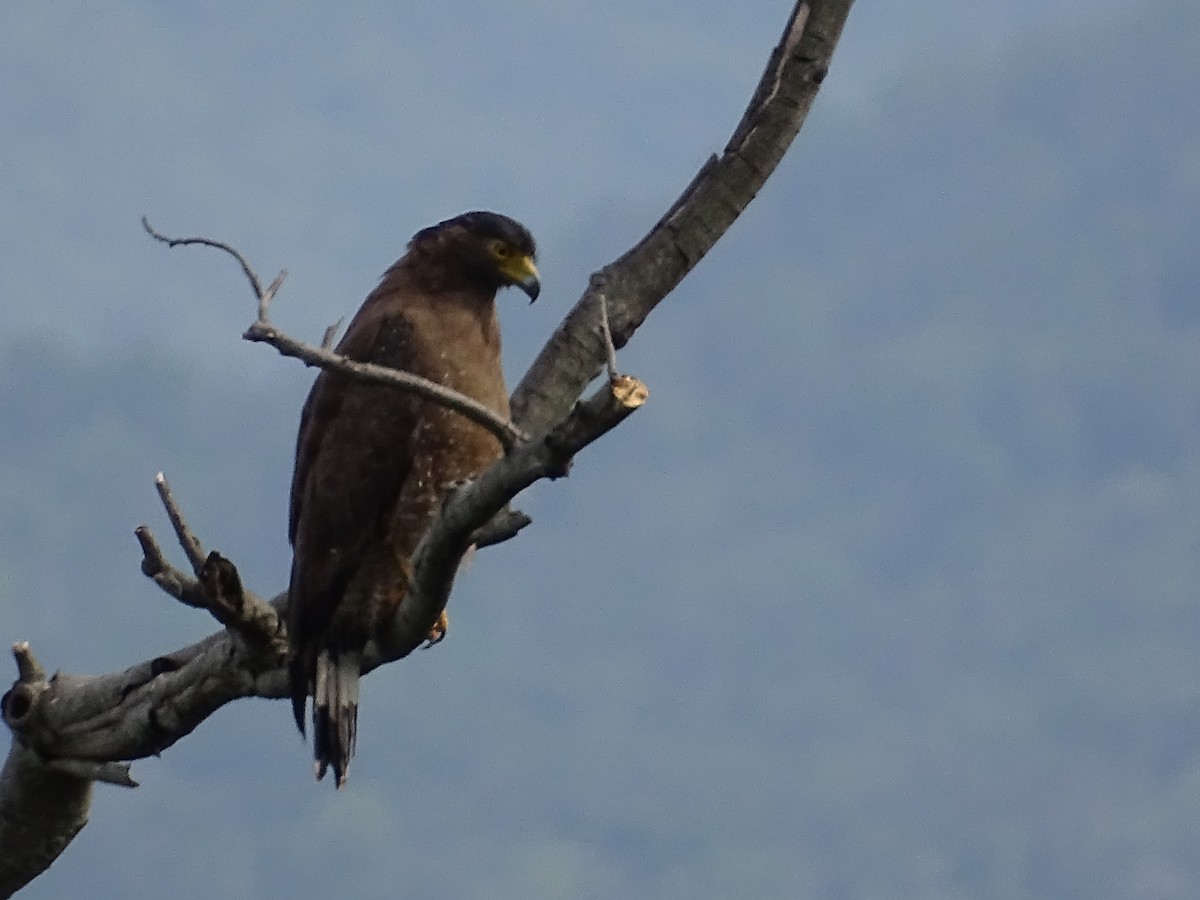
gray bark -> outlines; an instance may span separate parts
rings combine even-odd
[[[426,625],[447,602],[461,549],[521,490],[538,479],[563,475],[573,456],[619,423],[640,404],[606,382],[586,401],[578,402],[587,386],[601,373],[608,355],[601,324],[601,297],[606,304],[613,343],[622,348],[645,319],[719,239],[766,182],[798,132],[826,74],[853,0],[801,0],[795,7],[751,101],[722,154],[712,156],[659,222],[629,251],[594,274],[586,291],[546,344],[512,396],[513,424],[534,438],[520,443],[478,480],[453,493],[414,556],[415,588],[401,606],[391,633],[370,651],[367,669],[401,658],[421,643]],[[30,654],[20,666],[22,674],[3,702],[4,718],[14,737],[0,777],[0,898],[8,897],[46,869],[86,823],[93,782],[132,783],[122,762],[161,752],[185,736],[222,705],[240,697],[284,697],[287,685],[279,654],[279,622],[286,596],[278,595],[268,604],[247,593],[223,612],[228,626],[190,646],[139,663],[122,672],[89,677],[59,675],[47,680]]]

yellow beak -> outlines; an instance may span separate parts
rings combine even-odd
[[[535,301],[540,293],[540,276],[533,259],[529,256],[512,256],[501,268],[502,273],[530,297],[531,302]]]

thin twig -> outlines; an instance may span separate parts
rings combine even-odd
[[[320,345],[320,348],[324,350],[332,350],[334,346],[334,340],[343,320],[340,317],[337,321],[327,327],[324,331]]]
[[[204,603],[196,599],[202,591],[200,583],[172,565],[166,558],[149,528],[143,525],[134,530],[143,552],[141,571],[166,593],[173,598],[190,606],[204,607]]]
[[[597,295],[600,310],[601,330],[606,352],[606,365],[609,381],[615,383],[619,376],[616,351],[609,324],[606,295],[600,291]]]
[[[155,485],[161,501],[166,511],[179,542],[194,572],[198,575],[206,559],[206,554],[200,541],[189,528],[162,472],[158,472],[155,477]]]
[[[611,334],[616,347],[623,347],[655,308],[714,245],[765,184],[802,125],[827,71],[853,0],[798,0],[765,68],[760,84],[722,155],[710,157],[676,201],[640,242],[594,274],[587,290],[547,342],[510,397],[511,417],[522,428],[536,435],[560,420],[604,367],[606,352],[597,324],[599,310],[591,295],[602,292],[606,295]]]
[[[156,240],[166,244],[170,247],[196,245],[211,247],[222,251],[232,256],[240,265],[251,286],[256,297],[261,301],[265,297],[259,279],[241,252],[226,243],[203,237],[173,238],[164,235],[151,226],[147,218],[144,214],[141,219],[144,228],[149,235]],[[283,272],[275,281],[280,282],[284,276]],[[278,285],[272,285],[276,290]]]
[[[286,648],[278,614],[271,605],[255,594],[244,589],[235,566],[215,551],[208,554],[193,580],[168,562],[147,526],[140,526],[134,531],[143,551],[142,571],[170,596],[187,606],[206,610],[220,623],[241,633],[255,645],[268,645],[278,654],[285,652]]]
[[[245,340],[266,343],[274,347],[284,356],[296,358],[309,365],[350,375],[358,379],[397,387],[451,409],[490,431],[506,450],[528,439],[527,435],[510,421],[474,399],[437,383],[405,371],[370,363],[356,361],[327,349],[302,342],[278,330],[268,322],[260,320],[252,324],[243,335]]]
[[[170,246],[195,245],[211,247],[225,252],[237,260],[248,280],[257,300],[257,319],[242,335],[245,340],[270,344],[285,356],[299,359],[309,365],[342,372],[356,378],[394,386],[451,409],[490,431],[507,451],[517,444],[528,439],[527,435],[508,420],[472,398],[437,383],[404,371],[352,360],[331,351],[327,345],[333,338],[327,329],[320,348],[292,338],[274,327],[269,320],[269,307],[286,277],[286,270],[282,271],[264,292],[261,282],[242,253],[227,243],[203,237],[171,238],[156,231],[143,215],[142,222],[145,229],[153,238]],[[197,558],[188,547],[184,547],[196,571],[203,562],[203,553]]]
[[[266,322],[270,303],[278,292],[282,285],[287,275],[287,270],[281,270],[265,292],[259,295],[257,313],[259,321]]]
[[[142,572],[148,577],[153,577],[168,568],[170,565],[148,526],[143,525],[135,529],[135,535],[143,551]]]

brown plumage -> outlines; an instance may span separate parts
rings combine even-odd
[[[290,693],[297,724],[303,734],[306,697],[313,694],[313,738],[318,780],[331,766],[340,787],[355,748],[358,684],[363,647],[381,626],[388,624],[406,593],[412,555],[451,483],[479,474],[502,453],[498,440],[482,427],[443,406],[392,387],[355,380],[324,370],[317,378],[302,411],[291,494],[289,536],[294,552],[289,592]],[[356,314],[336,350],[349,357],[405,370],[453,388],[508,416],[508,399],[500,361],[500,336],[494,303],[497,288],[516,284],[535,300],[539,288],[533,239],[523,225],[495,213],[471,212],[419,231]]]

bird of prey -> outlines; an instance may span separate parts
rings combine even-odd
[[[477,475],[502,454],[500,443],[489,431],[447,407],[396,388],[325,370],[319,374],[302,409],[290,501],[289,536],[293,551],[288,613],[290,694],[298,728],[304,734],[306,699],[311,694],[315,769],[318,781],[331,766],[340,788],[355,747],[361,661],[366,642],[389,623],[409,588],[411,557],[452,483]],[[494,301],[500,287],[517,286],[534,301],[540,289],[533,238],[523,225],[496,212],[469,212],[419,231],[352,319],[336,351],[352,359],[405,370],[471,397],[506,418],[510,411],[500,357],[500,336]],[[444,634],[444,621],[431,624],[431,640]]]

